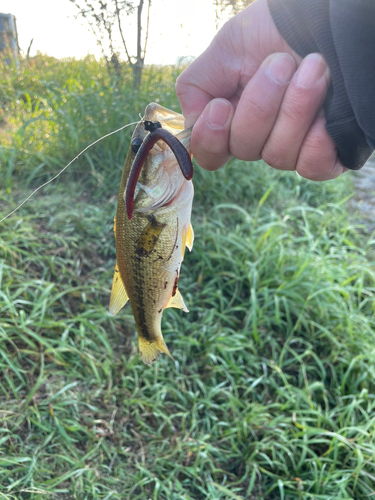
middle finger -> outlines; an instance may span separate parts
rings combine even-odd
[[[279,113],[272,131],[267,140],[262,151],[262,159],[272,167],[284,170],[295,170],[299,153],[303,140],[321,107],[325,98],[329,84],[329,69],[323,57],[319,54],[309,54],[302,62],[289,85],[280,108]]]

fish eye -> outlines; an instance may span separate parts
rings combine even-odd
[[[133,153],[137,153],[142,143],[143,142],[141,138],[134,138],[131,143],[131,148]]]

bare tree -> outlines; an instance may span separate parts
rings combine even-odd
[[[83,17],[87,22],[96,39],[106,63],[109,72],[115,71],[119,75],[121,71],[120,53],[117,49],[117,35],[120,35],[122,46],[126,60],[132,69],[134,85],[136,89],[140,88],[143,69],[147,46],[149,27],[151,0],[146,0],[148,4],[146,27],[143,48],[142,47],[142,13],[145,0],[69,0],[77,6],[78,12],[77,17]],[[124,33],[122,21],[123,15],[134,15],[137,14],[137,44],[136,55],[132,56],[129,52]]]

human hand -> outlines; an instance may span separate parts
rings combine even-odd
[[[176,84],[176,90],[185,118],[186,128],[194,124],[191,140],[192,153],[199,164],[207,170],[216,170],[229,161],[231,156],[248,161],[263,160],[274,168],[284,170],[296,170],[303,177],[314,180],[326,180],[335,178],[347,170],[338,159],[337,150],[325,127],[325,120],[322,106],[329,86],[330,74],[324,58],[319,54],[310,54],[302,60],[282,38],[275,25],[269,12],[266,0],[258,0],[224,25],[205,52],[192,63],[179,77]]]

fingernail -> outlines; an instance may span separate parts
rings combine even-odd
[[[270,56],[267,61],[268,65],[266,70],[266,74],[279,85],[284,85],[288,84],[295,70],[295,63],[293,58],[289,54],[283,53],[278,53]]]
[[[207,121],[210,126],[215,129],[219,129],[224,128],[228,120],[231,113],[232,108],[229,102],[223,99],[214,99],[208,104],[209,108],[207,117]]]
[[[320,54],[314,53],[308,55],[302,62],[296,74],[295,79],[295,84],[300,87],[305,88],[311,88],[316,85],[326,70],[327,66],[323,57]]]

